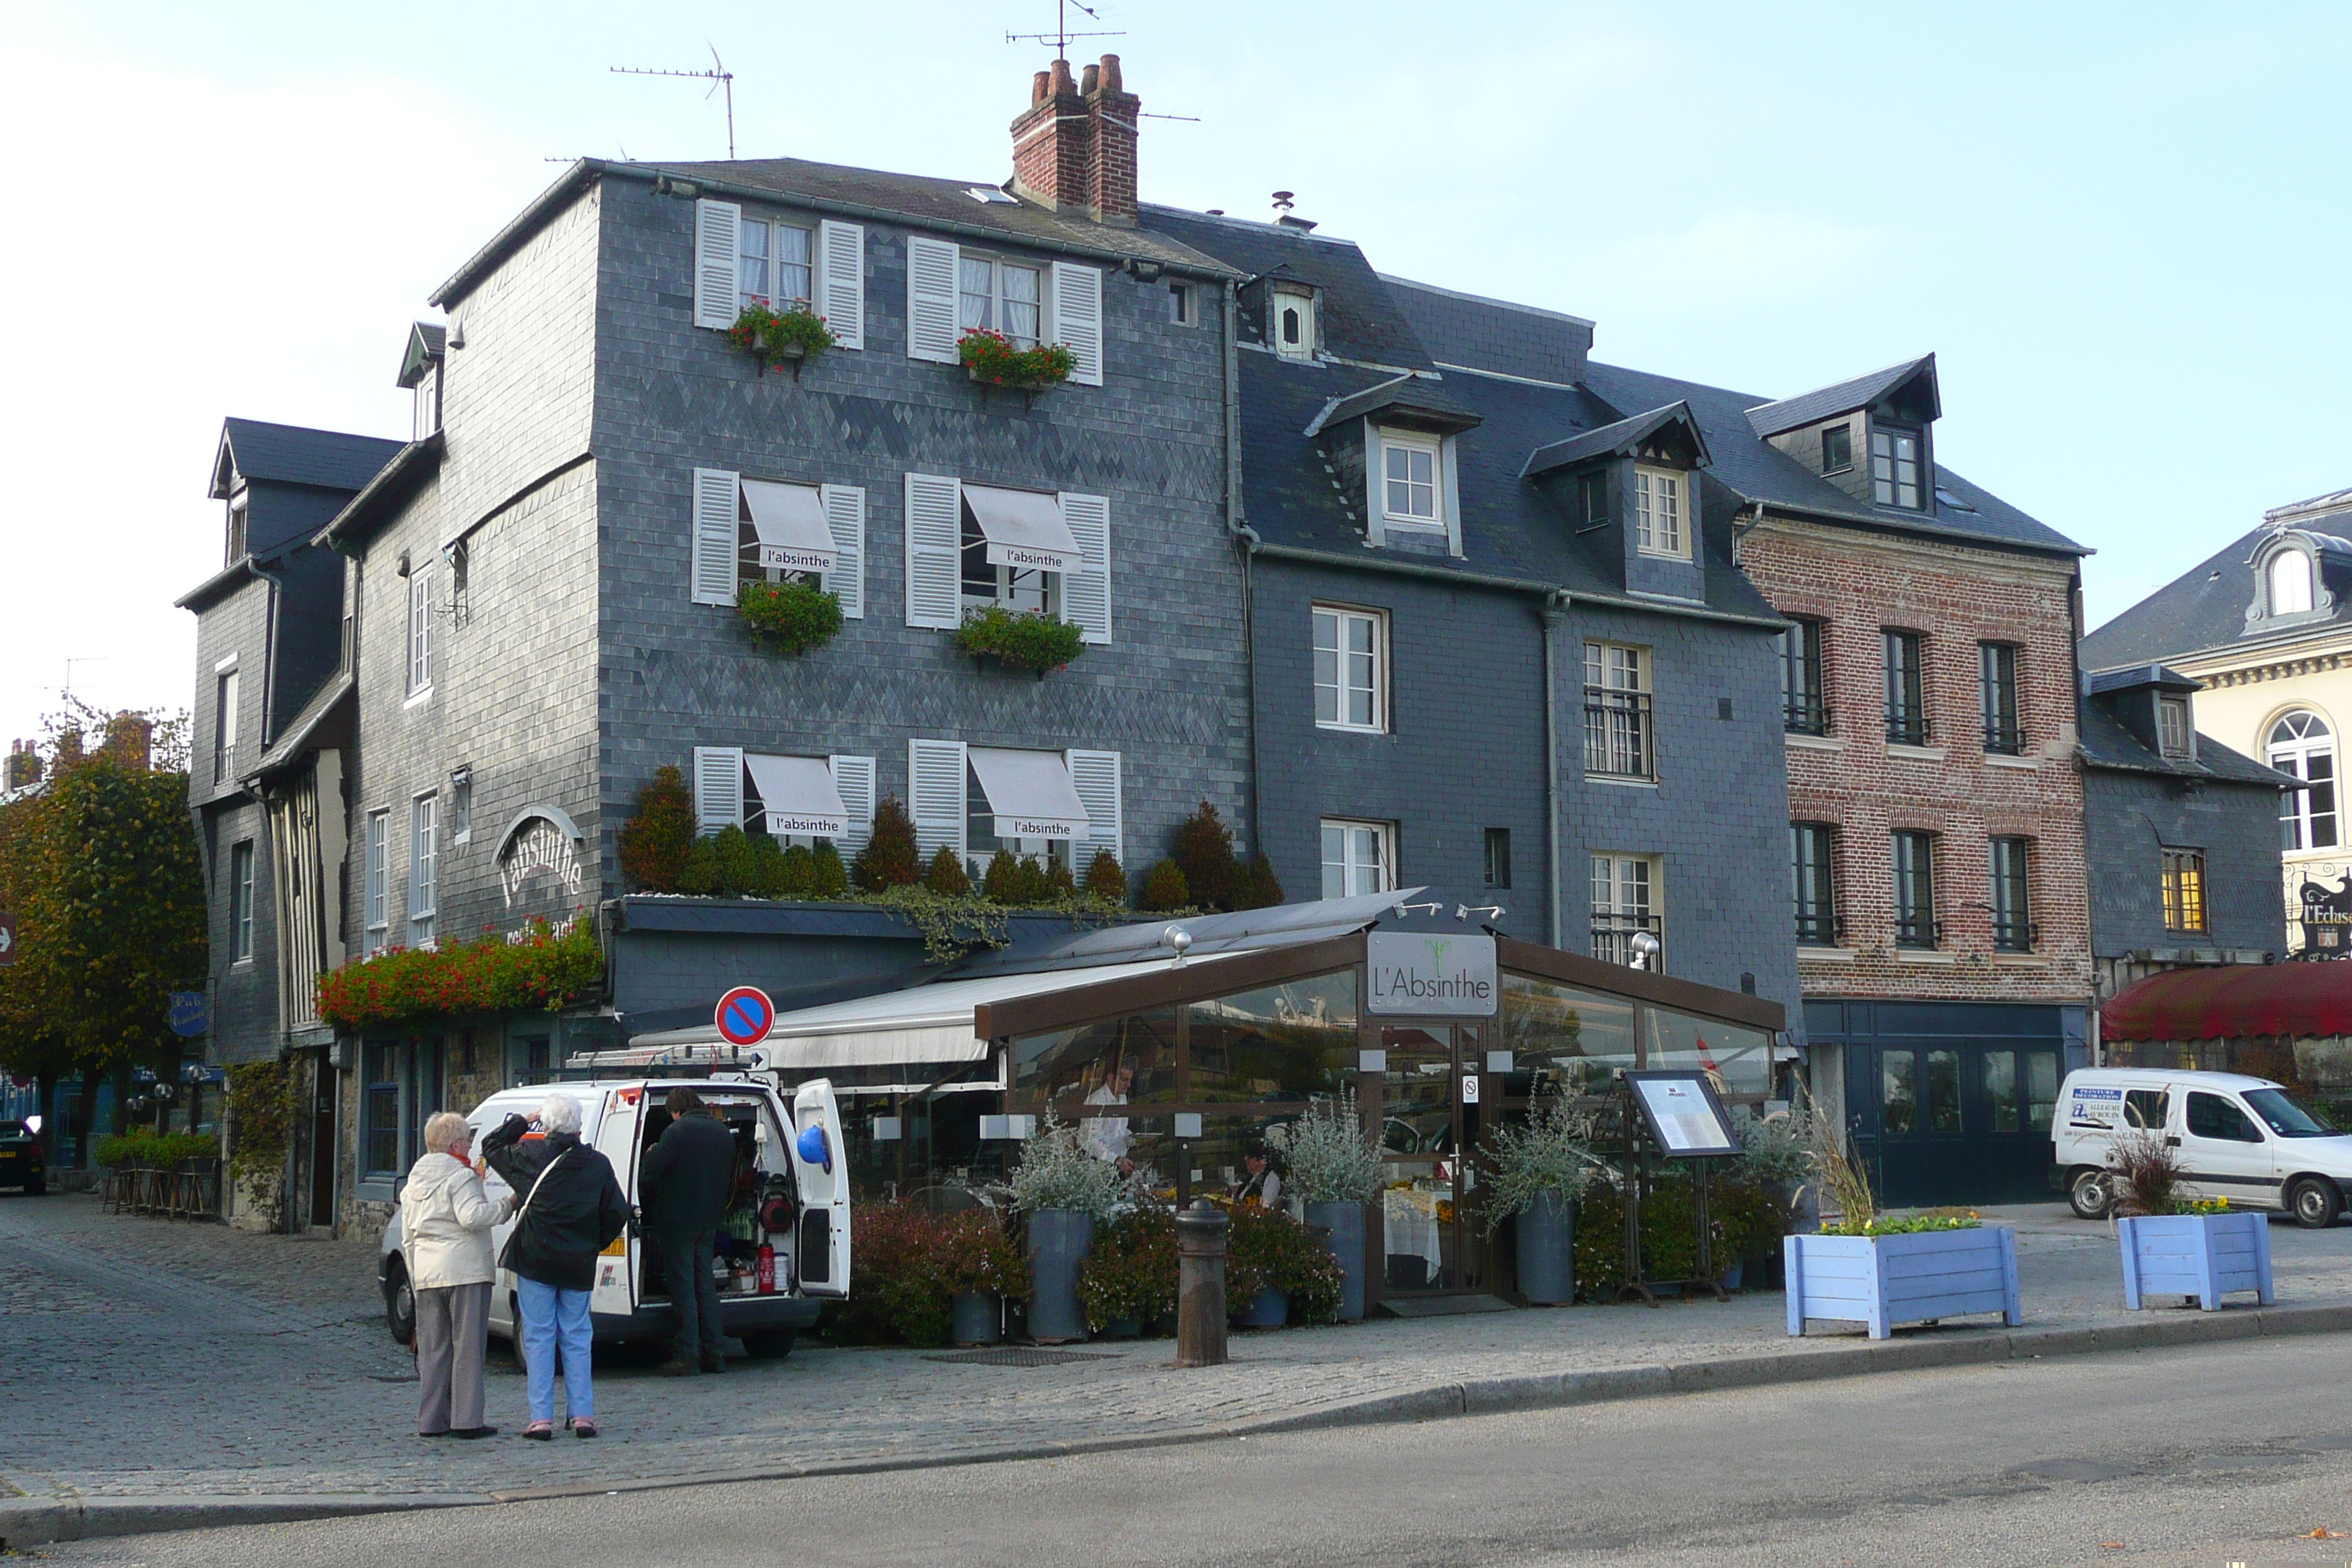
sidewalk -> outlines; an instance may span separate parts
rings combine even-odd
[[[1647,1307],[1578,1307],[1235,1335],[1228,1367],[1178,1372],[1170,1341],[1087,1344],[1030,1365],[992,1364],[942,1352],[801,1345],[784,1363],[733,1362],[727,1376],[675,1382],[632,1365],[598,1370],[599,1442],[425,1442],[415,1437],[413,1364],[383,1331],[371,1247],[101,1214],[91,1197],[0,1198],[0,1405],[9,1415],[0,1516],[20,1515],[11,1545],[29,1540],[20,1516],[49,1503],[91,1510],[90,1533],[250,1515],[461,1501],[640,1485],[693,1475],[761,1476],[935,1464],[1183,1439],[1204,1434],[1427,1416],[1910,1367],[2273,1332],[2352,1330],[2352,1227],[2316,1233],[2273,1226],[2278,1309],[2126,1313],[2108,1227],[2075,1220],[2060,1205],[1986,1212],[1987,1221],[2016,1226],[2026,1323],[1900,1331],[1890,1344],[1824,1331],[1790,1340],[1779,1292]],[[522,1422],[520,1377],[494,1345],[489,1418],[512,1433]]]

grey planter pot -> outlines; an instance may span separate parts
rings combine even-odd
[[[957,1293],[951,1297],[951,1337],[958,1346],[984,1346],[1000,1342],[1000,1299],[992,1293]]]
[[[1307,1225],[1326,1230],[1326,1245],[1339,1264],[1344,1279],[1337,1316],[1340,1321],[1360,1321],[1366,1312],[1364,1205],[1342,1200],[1311,1202],[1305,1205]]]
[[[1034,1292],[1027,1317],[1030,1338],[1041,1342],[1059,1342],[1084,1340],[1088,1332],[1077,1294],[1078,1268],[1090,1251],[1094,1229],[1093,1215],[1078,1211],[1038,1210],[1027,1215],[1027,1242]]]
[[[1546,1305],[1566,1304],[1574,1299],[1574,1241],[1576,1205],[1553,1190],[1538,1194],[1529,1206],[1516,1216],[1516,1258],[1518,1289],[1533,1303]]]
[[[1242,1328],[1281,1328],[1286,1323],[1289,1305],[1286,1291],[1269,1287],[1264,1289],[1240,1312],[1233,1317],[1233,1322]]]

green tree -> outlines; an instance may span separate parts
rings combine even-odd
[[[632,887],[646,891],[675,892],[697,832],[692,796],[678,768],[664,764],[640,791],[636,814],[619,829],[618,851],[623,876]]]
[[[1195,813],[1178,825],[1171,857],[1181,870],[1191,900],[1211,910],[1234,910],[1238,871],[1232,832],[1211,804],[1202,800]]]

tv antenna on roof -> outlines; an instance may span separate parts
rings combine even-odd
[[[1053,34],[1019,35],[1008,32],[1005,38],[1008,44],[1020,41],[1051,42],[1055,47],[1057,58],[1066,58],[1066,45],[1072,38],[1126,36],[1123,31],[1096,31],[1073,33],[1067,29],[1067,9],[1074,5],[1089,19],[1101,21],[1099,13],[1081,0],[1057,0],[1057,26]]]
[[[726,108],[729,160],[733,161],[736,157],[731,89],[734,75],[725,68],[713,45],[707,45],[712,53],[714,68],[700,71],[642,68],[607,68],[614,74],[627,74],[709,80],[715,85],[706,92],[706,100],[711,93],[724,89]]]

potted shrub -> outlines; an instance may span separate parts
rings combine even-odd
[[[1517,1289],[1535,1305],[1558,1305],[1571,1301],[1575,1292],[1574,1247],[1576,1201],[1597,1177],[1600,1163],[1592,1153],[1591,1117],[1570,1110],[1563,1098],[1532,1108],[1524,1121],[1498,1125],[1488,1134],[1483,1162],[1487,1170],[1486,1200],[1489,1233],[1515,1215]]]
[[[1126,1196],[1127,1184],[1114,1166],[1097,1159],[1080,1144],[1076,1126],[1058,1121],[1048,1111],[1038,1132],[1023,1146],[1020,1163],[1004,1184],[1009,1205],[1025,1221],[1032,1294],[1028,1325],[1032,1339],[1047,1343],[1084,1339],[1087,1326],[1077,1290],[1079,1269],[1089,1251],[1097,1226],[1108,1220]]]
[[[1982,1226],[1974,1214],[1946,1212],[1910,1216],[1879,1215],[1865,1175],[1846,1152],[1839,1127],[1814,1105],[1807,1110],[1807,1142],[1826,1204],[1835,1204],[1839,1218],[1817,1234],[1792,1234],[1784,1238],[1788,1332],[1801,1337],[1808,1318],[1864,1321],[1872,1339],[1887,1339],[1895,1324],[1998,1310],[2009,1327],[2022,1323],[2013,1229]]]
[[[1333,1100],[1318,1100],[1297,1121],[1268,1128],[1264,1140],[1279,1160],[1287,1189],[1303,1200],[1307,1225],[1324,1229],[1329,1251],[1341,1271],[1341,1289],[1336,1310],[1339,1320],[1354,1321],[1365,1313],[1365,1207],[1380,1191],[1382,1166],[1378,1150],[1363,1131],[1352,1089]]]
[[[1229,1209],[1227,1299],[1234,1324],[1244,1328],[1284,1326],[1294,1306],[1307,1321],[1328,1321],[1337,1314],[1343,1289],[1343,1272],[1326,1244],[1308,1228],[1283,1213],[1250,1206]]]
[[[761,304],[744,306],[728,334],[732,344],[752,354],[764,374],[768,369],[792,366],[796,378],[803,363],[818,355],[834,345],[836,340],[821,318],[798,303],[781,311]]]
[[[1174,1215],[1162,1210],[1139,1210],[1114,1219],[1096,1235],[1092,1250],[1080,1269],[1078,1291],[1089,1328],[1115,1338],[1138,1337],[1150,1323],[1172,1317],[1176,1310],[1179,1268]]]
[[[2263,1307],[2275,1304],[2267,1216],[2260,1212],[2231,1210],[2226,1198],[2194,1200],[2182,1198],[2176,1190],[2181,1173],[2176,1152],[2150,1129],[2133,1129],[2117,1132],[2107,1159],[2126,1310],[2140,1310],[2147,1296],[2178,1294],[2193,1300],[2206,1311],[2219,1310],[2224,1292],[2251,1289]]]
[[[944,1216],[936,1255],[940,1281],[949,1295],[951,1320],[950,1337],[955,1344],[968,1346],[998,1342],[1003,1300],[1026,1300],[1030,1294],[1028,1268],[992,1209],[971,1209]]]
[[[1086,644],[1077,626],[1038,611],[1017,612],[996,604],[968,610],[954,635],[960,650],[980,661],[993,658],[1009,668],[1036,671],[1041,680],[1046,671],[1068,666],[1085,651]]]
[[[798,580],[778,583],[747,582],[740,588],[737,607],[761,646],[782,653],[798,655],[826,644],[840,631],[844,615],[837,596],[812,584]]]
[[[976,383],[1033,392],[1066,383],[1076,368],[1075,354],[1062,344],[1042,343],[1028,349],[1018,348],[1005,334],[983,327],[967,330],[959,340],[959,356],[970,378]]]

